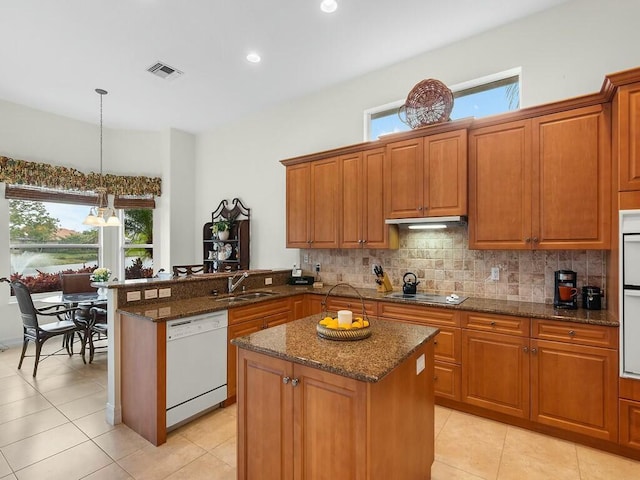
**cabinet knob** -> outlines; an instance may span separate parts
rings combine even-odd
[[[296,387],[299,383],[299,379],[297,378],[295,378],[291,380],[291,383],[293,387]]]
[[[422,208],[424,207],[421,206],[417,207],[417,209],[418,211],[422,211],[424,209]]]
[[[535,355],[536,353],[537,355],[537,350],[538,352],[537,348],[532,348],[531,351],[531,353]]]
[[[495,321],[491,321],[490,324],[490,326],[494,327],[496,326],[496,322]]]
[[[525,239],[525,243],[529,243],[531,242],[531,238],[530,237],[526,237]]]
[[[436,381],[438,380],[438,376],[436,375],[434,375],[433,380]]]
[[[533,237],[533,241],[534,243],[538,243],[539,241],[538,237]]]
[[[282,378],[282,380],[285,385],[289,383],[290,379],[290,377],[286,376]]]
[[[573,330],[571,330],[567,333],[571,336],[575,336],[576,334],[577,333]]]
[[[435,345],[438,345],[438,341],[436,340],[435,339],[433,343],[435,347]]]
[[[526,353],[528,353],[529,350],[527,346],[524,346],[523,348],[523,352]]]

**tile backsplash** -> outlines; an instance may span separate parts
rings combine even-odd
[[[554,287],[554,271],[564,269],[577,271],[579,288],[587,284],[603,288],[606,302],[606,252],[589,250],[549,250],[527,251],[503,250],[468,250],[467,226],[443,230],[421,231],[400,230],[400,248],[396,250],[362,249],[318,249],[300,250],[300,260],[305,274],[313,273],[315,264],[321,264],[320,280],[329,284],[346,282],[356,287],[375,288],[375,277],[371,272],[373,264],[380,264],[389,276],[395,290],[401,289],[403,276],[407,272],[414,272],[419,280],[418,291],[445,294],[454,292],[460,295],[484,298],[542,303],[553,303]],[[499,267],[499,281],[491,281],[491,267]]]

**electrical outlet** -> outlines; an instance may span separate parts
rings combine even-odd
[[[158,291],[159,290],[155,289],[144,290],[144,298],[147,299],[153,299],[158,297]]]
[[[162,288],[158,290],[158,294],[159,298],[164,298],[171,297],[171,288]]]
[[[315,265],[315,272],[318,273],[320,272],[321,267],[319,263],[318,263],[316,264]]]
[[[137,301],[141,300],[141,292],[139,291],[129,291],[131,292],[127,292],[126,297],[128,302]]]
[[[264,280],[265,285],[272,285],[272,277],[266,277]]]
[[[304,263],[308,264],[309,262],[309,256],[308,254],[304,254],[303,257],[303,263]]]
[[[499,267],[492,267],[491,270],[491,280],[494,281],[499,281],[499,277],[500,275],[499,271]]]

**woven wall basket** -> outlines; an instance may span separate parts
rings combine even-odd
[[[400,120],[412,128],[416,128],[441,122],[448,121],[453,107],[453,95],[450,89],[440,81],[433,79],[426,79],[415,85],[408,95],[405,104],[400,107],[398,113]]]

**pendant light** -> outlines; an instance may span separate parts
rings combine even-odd
[[[100,95],[100,182],[100,186],[94,189],[98,196],[97,205],[91,208],[89,213],[83,222],[83,224],[96,227],[100,227],[121,226],[121,222],[117,217],[113,208],[109,206],[108,194],[107,190],[104,186],[103,167],[103,98],[108,92],[102,88],[94,90]]]

